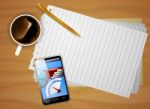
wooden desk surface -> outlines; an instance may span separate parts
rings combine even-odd
[[[25,1],[17,0],[1,0],[0,3],[0,109],[14,109],[18,108],[23,109],[40,109],[44,108],[51,109],[51,108],[56,109],[77,109],[81,108],[88,109],[104,109],[108,108],[115,109],[126,109],[128,108],[133,109],[150,108],[150,42],[149,37],[144,50],[144,57],[143,61],[144,69],[144,83],[139,92],[136,94],[131,95],[130,99],[128,99],[117,96],[100,91],[90,88],[80,88],[76,87],[72,88],[69,88],[71,98],[69,102],[60,103],[52,105],[46,106],[42,105],[40,93],[38,86],[33,80],[32,77],[33,72],[28,70],[28,67],[34,47],[35,46],[23,48],[20,56],[15,58],[14,53],[16,48],[16,44],[11,40],[9,33],[9,26],[12,19],[19,14],[24,13],[31,13],[39,18],[43,14],[36,7],[35,0],[23,0]],[[49,4],[55,5],[64,8],[79,12],[84,14],[98,18],[133,18],[142,17],[143,21],[146,25],[150,34],[150,0],[40,0],[45,6]]]

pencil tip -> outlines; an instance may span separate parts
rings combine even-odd
[[[75,34],[79,37],[81,37],[79,33],[76,32]]]

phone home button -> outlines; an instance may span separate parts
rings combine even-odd
[[[58,98],[53,98],[52,101],[54,102],[58,100]]]

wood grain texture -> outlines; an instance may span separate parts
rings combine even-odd
[[[38,86],[33,80],[32,77],[33,72],[28,70],[28,66],[33,53],[34,46],[23,48],[20,57],[15,57],[14,53],[16,48],[16,44],[11,40],[9,33],[9,26],[12,19],[16,16],[22,13],[29,13],[35,15],[39,20],[42,13],[38,9],[34,0],[26,0],[22,1],[18,0],[0,0],[0,25],[1,23],[0,30],[0,109],[14,109],[18,108],[25,109],[46,109],[50,108],[57,109],[76,109],[80,108],[93,109],[124,109],[142,109],[140,108],[149,109],[150,107],[150,72],[150,41],[148,37],[144,51],[143,59],[144,69],[144,83],[139,92],[136,94],[131,95],[130,99],[124,98],[100,91],[95,89],[89,88],[73,87],[69,87],[69,90],[71,98],[69,102],[60,103],[52,105],[46,106],[42,105],[40,93]],[[150,0],[40,0],[46,6],[49,4],[57,6],[78,12],[87,15],[98,18],[110,18],[108,19],[117,18],[134,18],[141,17],[146,25],[148,29],[148,33],[150,33]]]

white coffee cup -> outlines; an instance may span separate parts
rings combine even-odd
[[[22,14],[18,16],[12,21],[12,22],[10,26],[10,35],[13,40],[17,45],[18,43],[18,46],[15,52],[15,55],[18,56],[19,56],[20,53],[23,46],[29,46],[35,44],[39,39],[42,31],[40,22],[39,22],[37,18],[32,15],[28,14]]]

